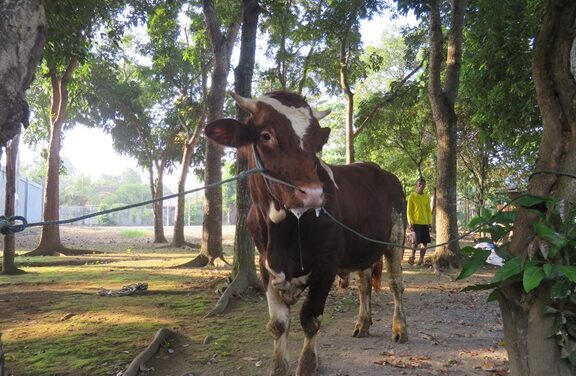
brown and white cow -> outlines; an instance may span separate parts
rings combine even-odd
[[[250,176],[249,181],[252,203],[248,219],[248,225],[260,254],[260,271],[266,290],[270,319],[267,327],[274,337],[274,352],[271,375],[285,375],[290,373],[286,347],[290,323],[290,308],[307,287],[308,291],[300,312],[300,322],[306,338],[299,359],[297,375],[317,375],[316,335],[319,329],[326,300],[337,273],[358,272],[360,297],[359,315],[353,335],[359,337],[368,336],[371,323],[371,267],[385,255],[390,288],[394,298],[394,311],[392,327],[392,340],[399,342],[407,341],[407,334],[403,301],[403,286],[401,266],[402,249],[387,247],[365,240],[336,223],[320,208],[324,209],[346,225],[367,237],[403,245],[403,192],[399,180],[392,174],[371,163],[360,163],[343,166],[330,166],[322,162],[316,155],[327,141],[331,129],[320,127],[318,121],[327,114],[314,111],[300,95],[286,92],[271,92],[255,100],[233,95],[237,103],[252,115],[245,124],[232,119],[217,120],[208,125],[205,132],[210,139],[222,145],[238,148],[247,154],[250,167],[262,166],[273,180],[259,174]],[[277,180],[290,183],[285,185]]]

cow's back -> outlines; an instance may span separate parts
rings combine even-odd
[[[386,242],[398,242],[403,240],[403,208],[404,195],[401,184],[396,176],[371,163],[356,163],[351,165],[339,166],[332,166],[335,181],[337,185],[331,205],[341,221],[352,229],[369,238]],[[367,241],[345,229],[344,233],[346,248],[344,258],[341,263],[341,269],[354,269],[366,267],[379,258],[385,247],[380,244]]]

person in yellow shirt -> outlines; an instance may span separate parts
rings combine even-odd
[[[410,265],[414,264],[417,247],[421,245],[419,257],[417,264],[419,265],[423,264],[426,251],[427,244],[431,242],[430,234],[432,222],[432,215],[429,195],[423,192],[426,186],[426,182],[424,178],[420,177],[417,181],[415,191],[408,196],[407,203],[407,209],[408,229],[412,234],[412,255],[408,261]]]

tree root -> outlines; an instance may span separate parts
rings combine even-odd
[[[225,260],[223,256],[213,257],[209,257],[203,254],[198,254],[194,259],[188,262],[172,267],[173,268],[200,268],[204,267],[208,265],[215,265],[215,260],[221,260],[225,264],[229,266],[233,266],[229,262]]]
[[[199,254],[192,260],[183,264],[172,267],[175,268],[200,268],[205,266],[209,264],[210,260],[208,257],[202,254]]]
[[[173,331],[167,328],[160,328],[156,333],[153,340],[144,351],[137,355],[124,372],[122,376],[137,376],[138,372],[145,362],[151,359],[158,350],[158,349],[163,342],[167,340],[175,334]]]
[[[204,318],[212,317],[213,316],[225,312],[228,306],[233,295],[238,294],[245,291],[248,287],[248,279],[245,273],[239,273],[230,284],[226,289],[216,304],[214,308],[205,315]]]
[[[53,249],[38,248],[23,255],[28,257],[39,256],[73,256],[82,255],[99,254],[103,254],[103,252],[94,250],[84,249],[74,249],[64,247],[60,248],[51,248]]]

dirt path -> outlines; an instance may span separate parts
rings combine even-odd
[[[497,303],[486,303],[488,292],[459,292],[461,288],[471,283],[487,282],[494,270],[489,267],[483,275],[466,282],[452,282],[448,276],[437,277],[428,268],[419,268],[406,265],[404,274],[406,289],[405,293],[409,338],[408,344],[394,344],[391,339],[392,298],[386,289],[375,295],[373,309],[374,324],[371,329],[371,337],[358,339],[351,337],[357,313],[357,299],[354,285],[344,291],[334,288],[329,297],[325,312],[325,321],[319,335],[318,346],[320,357],[320,376],[391,375],[508,375],[507,355],[503,345],[502,327]],[[267,375],[271,356],[272,340],[270,336],[268,343],[246,343],[240,352],[224,359],[217,359],[202,366],[191,366],[194,362],[194,352],[176,352],[172,354],[161,354],[149,364],[157,370],[150,375],[174,376]],[[292,311],[292,325],[289,343],[292,369],[295,370],[303,336],[297,319],[298,305]],[[176,340],[172,347],[177,349],[184,345],[182,340]],[[261,328],[264,332],[266,322],[264,318]],[[233,331],[234,324],[229,323]]]

